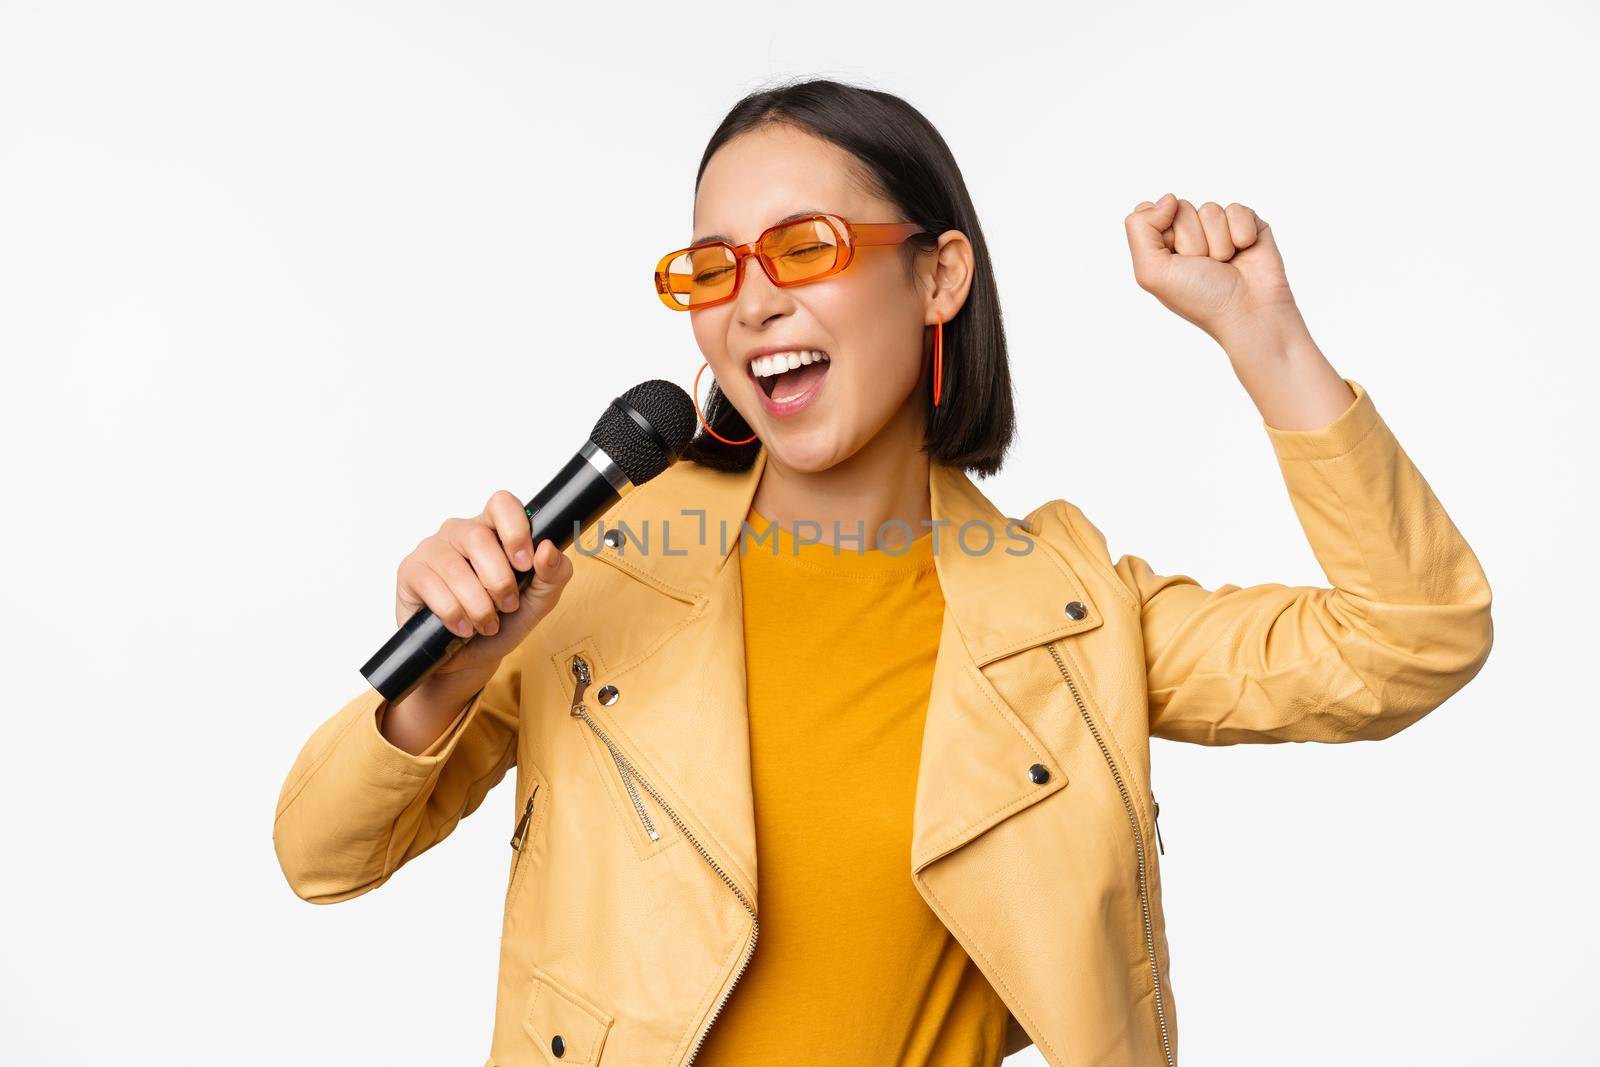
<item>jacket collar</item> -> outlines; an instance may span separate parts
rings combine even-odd
[[[1041,533],[1042,508],[1032,526],[1008,520],[959,468],[934,462],[929,477],[937,572],[946,606],[921,747],[911,853],[913,873],[956,850],[980,833],[1068,784],[1052,753],[1002,693],[1008,684],[996,684],[1010,656],[1102,625],[1101,613],[1069,566]],[[687,607],[637,639],[641,646],[608,648],[607,663],[618,675],[659,656],[711,656],[716,661],[682,669],[684,701],[671,716],[621,719],[602,706],[590,710],[627,741],[731,867],[730,874],[756,900],[754,805],[749,775],[742,608],[738,560],[739,533],[768,458],[763,446],[749,470],[729,473],[681,461],[653,480],[630,490],[581,540],[583,552]],[[1027,771],[1037,762],[1051,773],[1045,785],[1034,782]],[[602,531],[624,532],[620,548],[602,545]],[[1075,620],[1064,609],[1073,601],[1084,606],[1084,616]]]

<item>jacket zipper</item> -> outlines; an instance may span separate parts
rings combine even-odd
[[[1138,881],[1144,931],[1153,981],[1154,1001],[1163,1049],[1168,1067],[1175,1067],[1163,1005],[1163,997],[1158,964],[1154,947],[1153,931],[1147,886],[1146,861],[1142,836],[1130,795],[1120,771],[1097,725],[1089,714],[1078,690],[1054,644],[1046,643],[1050,653],[1073,696],[1083,720],[1091,732],[1113,776],[1134,833],[1138,870]]]
[[[1152,792],[1152,803],[1153,821],[1158,842],[1158,848],[1161,855],[1164,855],[1164,844],[1162,841],[1159,826],[1159,802],[1155,800]]]
[[[629,795],[638,816],[650,840],[654,842],[659,840],[659,834],[649,816],[636,789],[628,767],[623,761],[615,748],[611,748],[611,754],[618,769],[619,775]]]
[[[507,897],[507,908],[509,909],[519,893],[522,881],[525,876],[523,869],[525,858],[522,854],[531,830],[531,825],[539,783],[535,781],[515,828],[510,844],[513,854],[513,858]]]
[[[733,979],[718,1001],[692,1047],[683,1067],[693,1063],[717,1017],[747,968],[757,943],[759,927],[754,906],[711,854],[692,833],[682,819],[655,788],[641,776],[613,741],[589,714],[582,697],[593,678],[589,665],[581,656],[574,656],[571,666],[575,682],[570,714],[581,719],[607,747],[623,775],[625,783],[634,780],[653,798],[682,834],[732,892],[751,917],[752,925],[749,940]],[[655,841],[656,836],[637,794],[630,785],[629,789],[640,815]]]
[[[510,845],[513,850],[520,853],[532,818],[535,800],[539,786],[538,782],[535,782],[513,834]]]

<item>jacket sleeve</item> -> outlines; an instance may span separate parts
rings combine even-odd
[[[290,769],[278,801],[273,835],[278,861],[293,891],[312,903],[332,903],[358,896],[382,884],[401,866],[448,836],[462,818],[472,813],[515,762],[520,702],[520,657],[515,649],[439,738],[421,754],[413,755],[391,744],[379,731],[379,715],[388,708],[378,691],[368,688],[313,732]]]
[[[1345,378],[1356,399],[1336,420],[1317,430],[1291,431],[1262,424],[1272,444],[1295,512],[1331,588],[1266,584],[1205,589],[1187,575],[1160,576],[1140,557],[1125,555],[1112,566],[1139,604],[1146,659],[1151,735],[1206,745],[1295,741],[1342,742],[1383,739],[1414,723],[1466,684],[1482,667],[1492,646],[1491,591],[1478,559],[1359,384]]]

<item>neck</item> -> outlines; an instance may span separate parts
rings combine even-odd
[[[873,549],[900,547],[930,532],[929,456],[921,449],[925,422],[909,404],[863,447],[847,459],[819,472],[800,471],[789,467],[771,450],[751,504],[761,515],[793,533],[796,521],[817,522],[822,543]]]

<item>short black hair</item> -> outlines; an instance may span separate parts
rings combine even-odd
[[[935,127],[911,104],[889,93],[827,79],[807,79],[749,93],[728,112],[706,146],[696,176],[696,189],[713,154],[734,137],[769,124],[786,123],[834,144],[853,155],[882,194],[929,234],[914,240],[931,249],[941,232],[955,228],[968,236],[974,255],[974,275],[964,307],[943,327],[943,360],[940,407],[931,410],[923,447],[934,460],[984,476],[998,472],[1015,433],[1014,405],[1004,329],[992,264],[973,203],[953,154]],[[700,428],[683,457],[722,471],[749,470],[761,446],[759,439],[737,447],[718,440]],[[753,431],[715,383],[704,406],[704,418],[722,436],[736,441],[752,436]]]

